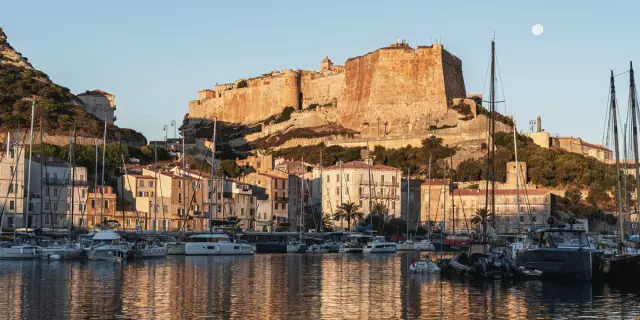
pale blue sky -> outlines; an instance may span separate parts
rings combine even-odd
[[[394,42],[397,35],[407,39],[412,46],[432,44],[439,37],[447,50],[461,58],[468,93],[482,93],[490,55],[489,44],[495,30],[498,60],[507,103],[507,113],[515,115],[520,127],[528,131],[528,121],[541,114],[544,128],[553,134],[580,136],[594,143],[601,143],[610,69],[618,73],[627,70],[629,61],[637,58],[640,67],[637,14],[640,4],[634,1],[365,1],[324,1],[3,1],[0,12],[0,25],[6,32],[12,45],[56,82],[78,93],[88,89],[101,89],[116,95],[118,125],[136,129],[151,139],[163,138],[162,126],[173,119],[180,123],[188,108],[188,101],[196,98],[197,90],[279,69],[318,69],[320,61],[327,55],[337,64],[343,64],[347,58],[361,55]],[[617,78],[619,104],[626,108],[628,79],[626,74]],[[531,28],[536,22],[544,25],[544,34],[538,38],[532,35]]]

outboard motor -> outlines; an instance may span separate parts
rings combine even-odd
[[[479,263],[480,261],[482,273],[483,275],[487,273],[488,263],[487,257],[483,257],[485,256],[479,258]]]
[[[506,275],[509,276],[511,275],[511,261],[507,254],[506,250],[503,250],[501,256],[501,264],[504,269],[503,270]]]

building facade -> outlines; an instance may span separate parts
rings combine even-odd
[[[114,98],[115,100],[115,95],[99,90],[88,90],[76,96],[83,102],[85,110],[95,116],[102,121],[105,121],[109,124],[114,124],[116,118],[114,114],[116,109]]]

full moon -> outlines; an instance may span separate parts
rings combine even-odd
[[[537,36],[538,36],[542,35],[544,30],[543,31],[543,26],[540,24],[534,24],[532,28],[532,33]]]

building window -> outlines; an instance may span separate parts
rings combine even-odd
[[[531,219],[532,222],[536,222],[536,216],[532,216]]]
[[[182,203],[182,193],[178,193],[178,203]]]
[[[340,189],[338,186],[336,189],[336,195],[340,195]]]
[[[81,211],[82,211],[83,207],[83,204],[79,204],[78,210]]]
[[[95,200],[91,200],[91,208],[95,209]]]
[[[139,185],[140,187],[144,187],[144,180],[139,180]]]
[[[15,209],[15,203],[12,199],[9,204],[9,209],[11,210]]]
[[[327,175],[326,178],[326,182],[329,183],[330,181],[330,175]]]
[[[8,189],[9,189],[8,192],[10,193],[14,193],[14,190],[18,188],[16,188],[15,189],[14,184],[9,184]]]
[[[166,213],[168,212],[168,205],[163,205],[163,212]]]
[[[53,196],[57,196],[58,194],[58,189],[59,188],[55,187],[53,189]]]
[[[522,216],[520,216],[520,222],[524,222],[524,217]]]
[[[28,206],[28,211],[32,212],[34,207],[33,204],[34,203],[29,203]]]
[[[286,209],[286,205],[288,205],[286,203],[282,203],[282,209]]]
[[[137,195],[138,193],[138,197],[142,197],[143,195],[142,191],[138,191]]]
[[[81,198],[85,198],[85,197],[86,193],[85,195],[86,190],[82,189],[81,196]]]
[[[58,210],[58,204],[59,203],[55,202],[53,204],[53,211],[57,212]]]
[[[274,209],[277,210],[278,208],[278,203],[276,202],[274,202]]]
[[[84,181],[84,175],[80,175],[80,180],[83,181]]]
[[[109,208],[109,203],[106,199],[104,202],[104,208],[107,209]]]
[[[182,181],[178,181],[178,188],[182,188]]]
[[[384,185],[384,175],[381,175],[381,185]]]
[[[148,181],[148,187],[153,187],[153,181]]]
[[[349,174],[346,174],[346,182],[349,182]]]
[[[49,202],[45,202],[45,210],[48,211],[50,210],[50,207]]]
[[[146,197],[149,197],[149,192],[144,192],[144,196]]]
[[[241,208],[241,216],[244,216],[244,208]]]
[[[336,182],[340,182],[340,175],[338,174],[336,174]]]
[[[126,220],[126,224],[127,226],[131,226],[131,218],[127,218]]]

